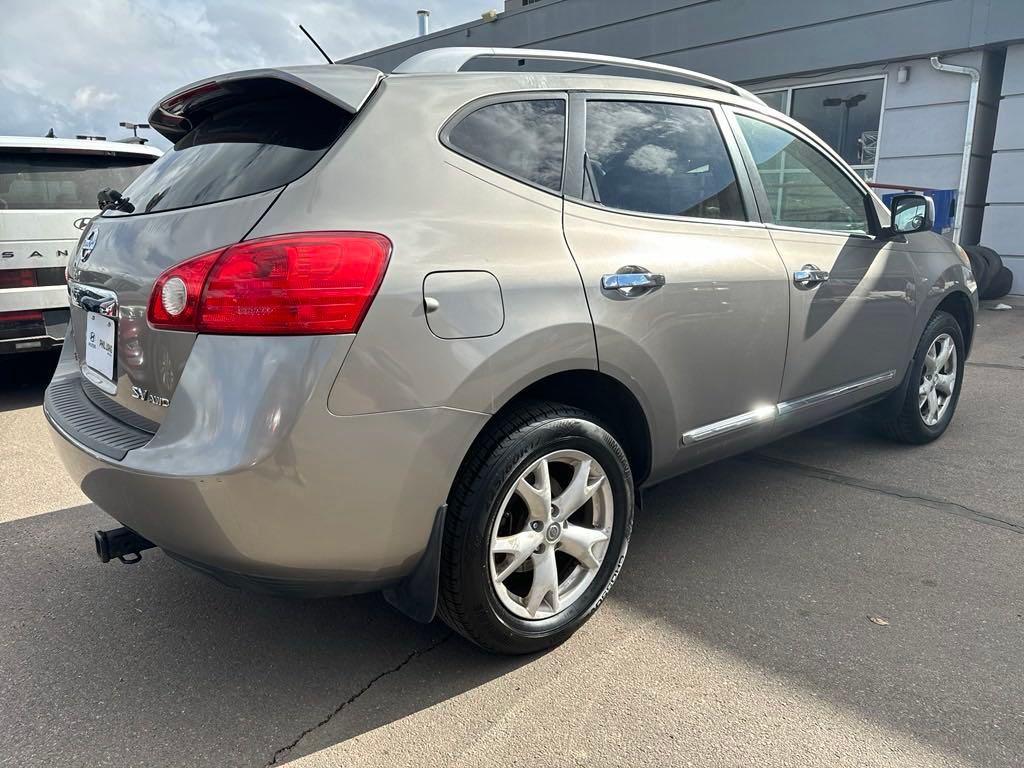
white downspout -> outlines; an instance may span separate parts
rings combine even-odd
[[[933,68],[939,71],[949,72],[971,77],[971,81],[963,155],[957,195],[954,226],[952,239],[954,243],[960,244],[966,198],[966,194],[972,151],[978,101],[980,78],[980,72],[977,68],[942,63],[936,55],[930,59]]]

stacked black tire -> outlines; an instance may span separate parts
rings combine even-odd
[[[1013,274],[1008,268],[1004,266],[998,253],[990,248],[979,245],[963,247],[969,257],[978,287],[980,300],[989,300],[1001,298],[1009,293],[1013,280]]]

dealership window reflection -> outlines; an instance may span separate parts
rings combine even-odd
[[[769,106],[790,115],[823,139],[834,149],[863,177],[869,180],[873,178],[876,159],[883,98],[884,78],[869,79],[816,85],[800,86],[763,92],[758,94]]]

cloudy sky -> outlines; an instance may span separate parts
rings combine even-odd
[[[0,135],[44,135],[51,126],[59,137],[89,132],[114,138],[126,135],[118,121],[145,122],[149,108],[164,94],[189,82],[221,72],[258,67],[318,63],[323,60],[297,27],[302,22],[334,59],[403,40],[416,34],[416,9],[430,7],[433,31],[476,19],[483,10],[504,6],[499,0],[0,0]],[[167,146],[155,132],[146,131],[156,145]]]

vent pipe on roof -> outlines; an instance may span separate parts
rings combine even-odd
[[[429,34],[429,23],[430,11],[426,9],[421,9],[417,11],[418,29],[418,36],[424,36]]]

